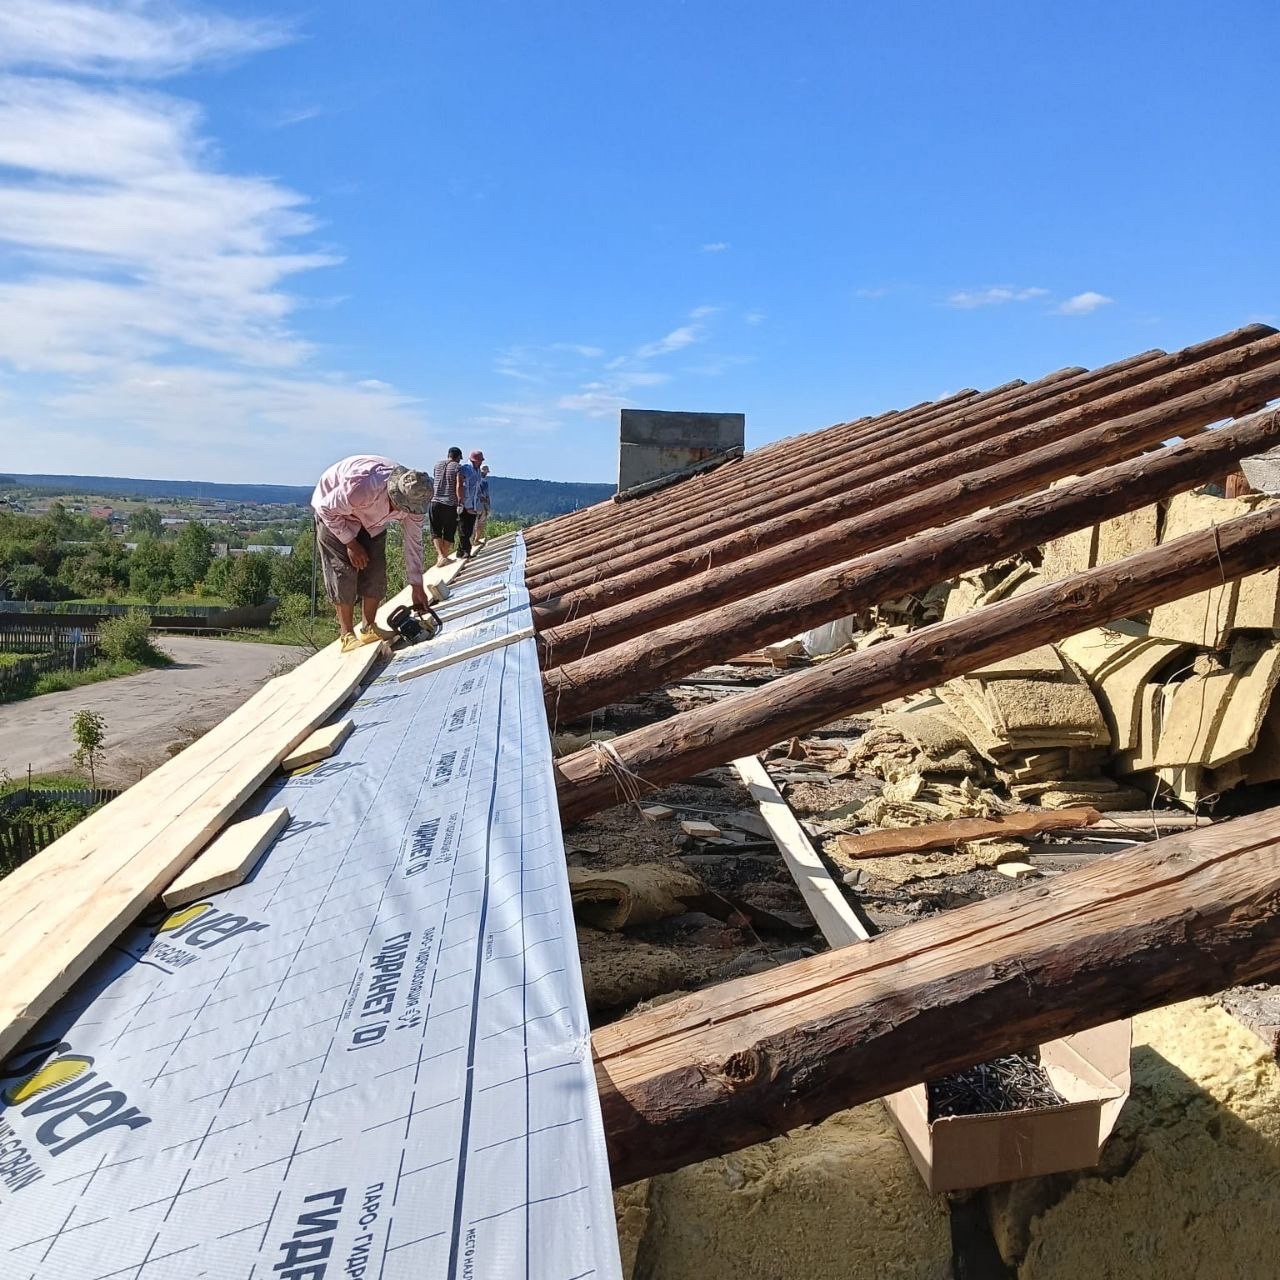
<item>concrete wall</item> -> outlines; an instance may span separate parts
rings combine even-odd
[[[619,491],[685,468],[709,456],[744,444],[745,418],[743,414],[635,410],[623,409],[621,413],[619,469]]]

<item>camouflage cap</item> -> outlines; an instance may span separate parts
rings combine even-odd
[[[390,476],[387,483],[389,499],[394,507],[414,514],[422,514],[426,512],[432,499],[434,488],[432,479],[425,472],[399,467]]]

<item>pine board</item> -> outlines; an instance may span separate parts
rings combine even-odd
[[[281,768],[287,772],[324,760],[335,754],[350,734],[354,726],[350,718],[316,729],[293,751],[281,761]]]
[[[827,870],[795,815],[778,790],[759,757],[751,756],[734,760],[734,767],[759,806],[761,815],[774,838],[805,902],[824,936],[833,947],[869,939],[870,935]]]
[[[288,822],[290,816],[287,808],[277,808],[227,826],[165,890],[161,898],[167,907],[175,907],[195,901],[204,896],[242,883],[254,868],[264,852]]]
[[[287,675],[273,680],[218,726],[116,800],[86,820],[0,884],[0,931],[6,939],[0,958],[0,1059],[15,1047],[34,1024],[214,835],[288,755],[359,687],[382,651],[374,644],[344,655],[336,642]],[[461,561],[430,572],[432,580],[455,578],[467,565]],[[402,600],[398,597],[383,606],[382,616]]]

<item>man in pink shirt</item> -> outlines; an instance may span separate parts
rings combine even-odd
[[[336,608],[343,653],[388,637],[376,627],[376,612],[387,591],[385,542],[387,525],[398,520],[403,528],[405,567],[414,607],[423,612],[429,605],[423,584],[422,518],[430,502],[433,489],[431,478],[380,456],[355,456],[342,459],[323,473],[310,501],[316,514],[316,537],[327,591]],[[353,626],[356,598],[361,600],[363,620],[358,633]]]

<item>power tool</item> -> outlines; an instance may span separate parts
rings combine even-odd
[[[420,615],[407,605],[400,605],[391,611],[387,620],[390,627],[397,632],[407,646],[435,636],[443,629],[443,621],[430,605]]]

